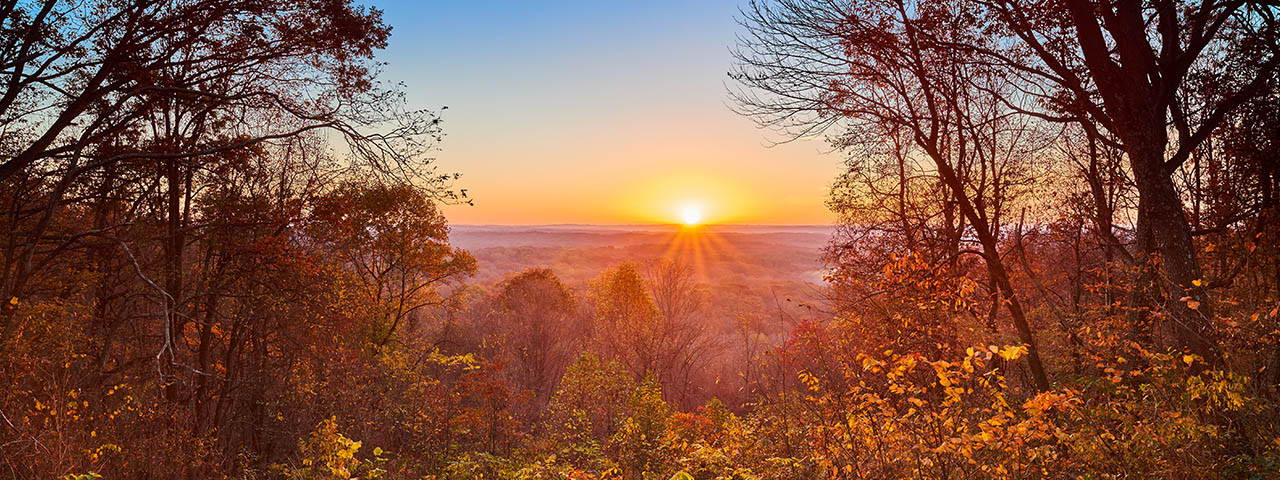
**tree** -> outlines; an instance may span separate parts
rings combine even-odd
[[[171,300],[166,320],[176,332],[184,285],[180,275],[191,194],[195,172],[224,155],[239,155],[271,143],[286,142],[308,132],[330,131],[347,140],[347,159],[352,165],[407,178],[428,173],[417,157],[438,134],[437,118],[427,112],[398,112],[398,94],[378,88],[369,64],[375,49],[385,46],[389,31],[377,10],[332,1],[259,2],[254,0],[83,2],[37,0],[5,2],[0,8],[5,47],[0,53],[4,81],[0,89],[0,126],[4,127],[5,160],[0,161],[0,175],[10,227],[0,261],[0,298],[23,298],[29,283],[55,257],[114,226],[53,232],[55,215],[85,199],[78,190],[93,187],[101,198],[142,179],[126,175],[150,174],[165,180],[167,225],[166,270],[160,282]],[[0,313],[0,333],[14,328],[8,311]]]
[[[680,401],[689,401],[690,377],[695,368],[706,360],[706,350],[709,344],[705,335],[705,320],[697,315],[702,309],[701,299],[695,287],[692,272],[687,266],[673,263],[660,263],[650,266],[647,279],[634,264],[626,263],[602,274],[592,285],[592,300],[594,304],[596,325],[594,329],[601,353],[616,358],[631,371],[637,381],[651,377],[659,382],[668,393],[677,395]]]
[[[75,166],[69,173],[81,173],[130,158],[186,158],[235,148],[312,129],[332,127],[353,133],[349,124],[359,112],[360,93],[372,87],[362,60],[386,44],[390,29],[382,23],[380,12],[342,2],[303,1],[270,3],[240,0],[166,2],[146,0],[86,5],[55,0],[5,2],[3,33],[8,45],[0,59],[6,78],[0,100],[0,121],[7,125],[30,124],[37,128],[0,167],[0,182],[29,167],[70,154],[77,155],[122,134],[153,113],[157,104],[187,101],[199,106],[186,113],[199,117],[216,108],[236,107],[249,116],[284,127],[266,134],[235,138],[179,152],[134,152],[108,156]]]
[[[665,373],[657,377],[661,384],[662,391],[677,405],[688,408],[695,406],[699,401],[694,395],[707,385],[699,385],[705,380],[697,377],[701,369],[712,363],[718,344],[710,337],[709,328],[712,318],[708,313],[707,296],[702,286],[698,284],[694,270],[689,264],[676,261],[664,260],[648,264],[645,273],[646,283],[663,322],[664,330],[661,334],[663,342],[663,359]]]
[[[589,353],[583,353],[572,364],[567,367],[547,408],[544,420],[545,426],[542,430],[550,442],[545,448],[570,459],[578,465],[586,465],[601,461],[604,443],[616,433],[630,395],[638,383],[630,378],[630,373],[619,362],[606,360]]]
[[[1263,2],[1098,2],[1087,0],[1028,2],[998,0],[976,2],[966,6],[981,18],[980,28],[998,37],[988,45],[958,42],[958,51],[974,54],[996,64],[1041,100],[1024,108],[1026,113],[1049,121],[1079,123],[1096,139],[1123,150],[1138,195],[1136,244],[1139,260],[1157,261],[1167,285],[1162,304],[1174,317],[1166,325],[1177,345],[1210,359],[1221,359],[1210,302],[1192,238],[1193,230],[1173,176],[1214,134],[1233,111],[1264,94],[1280,70],[1280,56],[1274,47],[1280,40],[1280,27],[1274,7]]]
[[[634,265],[627,263],[605,272],[592,284],[592,300],[594,304],[596,324],[594,330],[603,351],[626,366],[637,380],[657,373],[661,354],[659,347],[662,321],[660,314],[640,274]]]
[[[865,146],[864,151],[884,151],[898,165],[899,191],[889,195],[895,199],[905,248],[913,248],[921,237],[906,216],[906,170],[917,170],[920,159],[930,164],[923,173],[933,177],[946,192],[928,213],[959,214],[964,221],[949,220],[945,223],[952,233],[948,262],[965,253],[982,257],[990,280],[993,306],[1004,304],[1021,342],[1030,347],[1026,360],[1036,388],[1046,390],[1050,387],[1035,334],[1000,249],[1004,226],[1001,222],[1031,159],[1044,144],[1033,127],[1015,116],[1009,105],[1026,102],[1002,72],[968,60],[949,43],[980,43],[982,38],[969,19],[939,3],[868,0],[845,5],[826,2],[781,1],[775,7],[754,1],[745,13],[749,33],[737,55],[739,68],[732,76],[752,90],[737,95],[744,112],[757,118],[762,124],[789,129],[794,135],[804,135],[836,125],[845,129],[836,140],[838,147]],[[884,150],[870,144],[890,143]]]
[[[494,301],[496,307],[494,327],[498,330],[505,354],[511,357],[512,376],[515,383],[532,392],[540,404],[546,401],[565,367],[573,358],[578,341],[575,337],[576,332],[577,306],[571,292],[549,268],[532,268],[510,277],[498,285],[499,291]]]
[[[348,183],[315,200],[311,224],[311,239],[342,260],[343,266],[356,274],[373,316],[369,339],[377,346],[386,346],[404,326],[412,327],[425,308],[444,305],[450,298],[440,289],[475,272],[475,259],[462,250],[452,248],[448,243],[448,225],[427,193],[410,185],[395,185]]]

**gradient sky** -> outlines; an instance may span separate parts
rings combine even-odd
[[[777,224],[828,223],[832,217],[822,205],[840,162],[822,141],[808,140],[770,147],[769,142],[780,137],[729,111],[726,87],[738,0],[658,1],[373,1],[394,28],[389,48],[380,55],[387,79],[405,83],[411,107],[449,107],[444,116],[445,139],[437,156],[441,170],[463,174],[460,183],[474,198],[475,206],[446,206],[445,213],[455,224],[672,223],[686,204],[700,204],[709,222]]]

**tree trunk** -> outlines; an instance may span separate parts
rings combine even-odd
[[[181,170],[176,159],[171,159],[166,162],[165,171],[168,186],[167,197],[167,212],[164,271],[166,298],[166,311],[164,315],[167,326],[170,359],[176,358],[181,344],[185,323],[179,320],[178,310],[181,306],[182,288],[182,279],[181,274],[183,238],[180,211],[182,192]],[[166,399],[170,401],[178,401],[178,392],[177,377],[166,379],[164,390]],[[167,365],[164,369],[171,370],[172,365]]]
[[[1165,326],[1176,346],[1201,356],[1213,364],[1220,363],[1221,357],[1212,323],[1212,308],[1205,288],[1191,235],[1191,230],[1172,179],[1166,170],[1162,145],[1154,145],[1148,148],[1130,147],[1128,153],[1139,195],[1137,245],[1139,260],[1158,263],[1168,293],[1161,297],[1168,316]],[[1160,285],[1149,285],[1151,289]]]
[[[1005,297],[1006,307],[1020,339],[1028,348],[1026,359],[1036,390],[1041,392],[1050,390],[1050,384],[1043,365],[1034,333],[1028,322],[1020,301],[1013,288],[1007,270],[999,256],[997,238],[984,217],[979,214],[966,194],[963,185],[954,169],[947,163],[936,149],[926,146],[926,149],[933,160],[943,181],[952,191],[961,214],[966,218],[973,227],[983,248],[983,255],[990,277]]]

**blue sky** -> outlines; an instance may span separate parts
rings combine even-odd
[[[378,57],[388,63],[384,79],[405,83],[411,106],[435,108],[446,104],[445,137],[438,159],[442,169],[463,174],[462,183],[475,197],[475,207],[453,206],[445,210],[453,223],[617,223],[662,222],[688,201],[704,204],[710,220],[739,223],[818,223],[830,220],[822,204],[839,161],[819,140],[766,148],[769,139],[779,138],[729,111],[725,82],[736,28],[737,1],[708,1],[659,1],[449,2],[373,1],[393,28],[391,46]]]

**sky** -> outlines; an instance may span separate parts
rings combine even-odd
[[[774,145],[784,137],[732,112],[727,92],[739,0],[410,1],[373,0],[393,29],[389,47],[377,57],[385,63],[384,79],[404,84],[411,108],[448,108],[443,111],[445,138],[436,155],[438,168],[463,175],[457,185],[474,198],[474,206],[448,205],[443,210],[453,224],[604,224],[677,223],[693,209],[708,223],[761,224],[823,224],[833,220],[823,203],[840,164],[838,155],[818,138]]]

